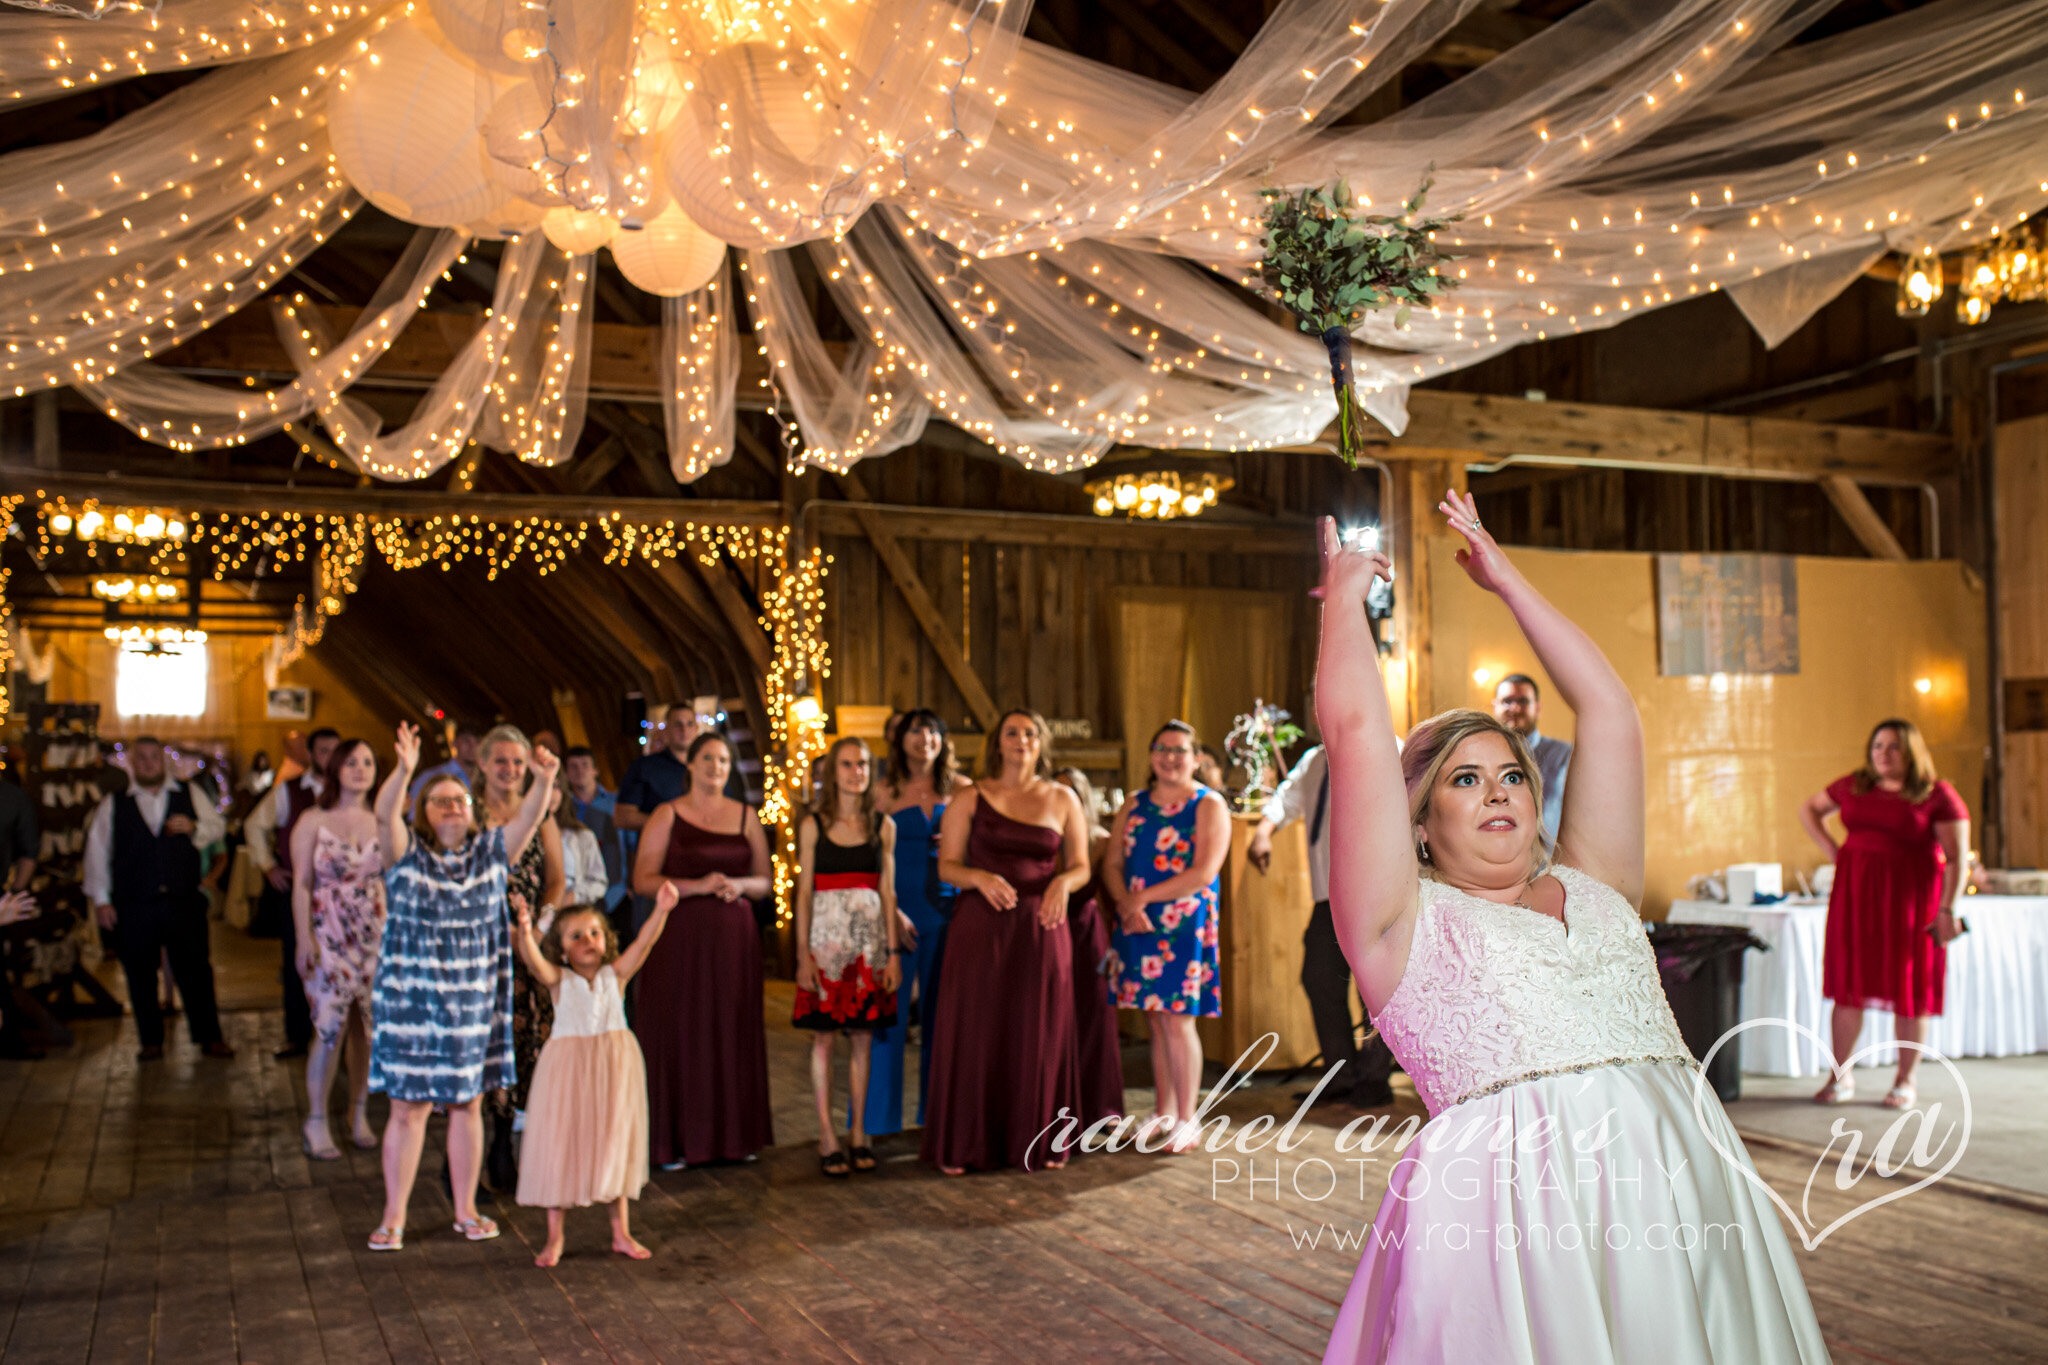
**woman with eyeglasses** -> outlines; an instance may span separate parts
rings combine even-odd
[[[1199,747],[1193,727],[1179,720],[1168,721],[1151,739],[1149,784],[1129,797],[1118,813],[1105,856],[1103,882],[1118,897],[1108,972],[1110,996],[1119,1007],[1146,1011],[1155,1083],[1155,1114],[1139,1130],[1139,1139],[1162,1139],[1168,1152],[1185,1152],[1200,1139],[1192,1122],[1199,1106],[1203,1059],[1195,1020],[1220,1016],[1218,913],[1221,869],[1230,844],[1229,814],[1221,795],[1195,778]]]
[[[922,1154],[947,1174],[1012,1166],[1029,1170],[1063,1166],[1069,1153],[1053,1146],[1063,1117],[1077,1114],[1080,1102],[1074,1032],[1072,941],[1066,923],[1070,897],[1089,880],[1087,829],[1074,793],[1052,780],[1046,723],[1034,712],[1019,709],[1001,716],[985,742],[981,780],[949,802],[941,828],[939,874],[961,890],[948,929],[944,964],[932,1018],[931,1090]]]
[[[407,1208],[431,1112],[437,1103],[448,1108],[448,1163],[456,1232],[473,1242],[499,1236],[499,1225],[476,1210],[476,1191],[483,1146],[481,1105],[484,1094],[513,1084],[515,1066],[512,1033],[512,946],[506,918],[506,887],[510,867],[522,857],[542,821],[556,764],[551,754],[535,755],[537,779],[509,820],[487,831],[477,828],[469,792],[459,777],[442,773],[421,789],[416,824],[405,823],[406,789],[419,760],[419,731],[402,723],[396,737],[397,764],[379,792],[375,812],[388,911],[372,997],[372,1039],[369,1086],[392,1101],[382,1143],[386,1201],[382,1221],[368,1242],[371,1251],[394,1252],[403,1247]]]

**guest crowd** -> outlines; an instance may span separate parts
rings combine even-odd
[[[338,1138],[383,1151],[387,1203],[370,1248],[398,1251],[432,1114],[446,1114],[446,1179],[458,1234],[477,1241],[499,1234],[476,1200],[480,1185],[552,1211],[542,1265],[562,1255],[562,1208],[607,1204],[614,1251],[644,1257],[626,1215],[652,1169],[748,1159],[772,1143],[760,907],[774,892],[769,838],[735,776],[733,751],[711,717],[674,707],[615,792],[603,788],[592,751],[508,726],[454,733],[447,761],[422,769],[419,732],[401,725],[381,784],[373,744],[322,729],[309,736],[305,771],[268,788],[243,828],[282,939],[287,1057],[305,1056],[309,1106],[301,1141],[309,1158],[338,1159]],[[817,765],[797,835],[795,1026],[809,1031],[821,1172],[836,1179],[876,1167],[872,1138],[903,1131],[909,1034],[919,1029],[917,1111],[924,1157],[945,1171],[1063,1166],[1082,1129],[1125,1113],[1116,1008],[1145,1012],[1159,1100],[1139,1131],[1159,1151],[1193,1146],[1203,1063],[1194,1021],[1220,1013],[1217,904],[1230,827],[1222,795],[1196,778],[1201,752],[1191,727],[1170,721],[1150,741],[1150,781],[1104,823],[1086,775],[1052,767],[1048,726],[1031,711],[1008,712],[985,738],[978,782],[967,779],[939,716],[919,709],[892,717],[883,754],[843,737]],[[86,893],[120,941],[145,1062],[163,1055],[156,975],[167,953],[194,1040],[210,1056],[231,1056],[213,1001],[199,851],[221,838],[221,818],[203,786],[167,775],[163,745],[144,737],[126,746],[131,785],[95,814]],[[842,1036],[850,1048],[845,1138],[829,1101]],[[381,1138],[369,1122],[371,1092],[391,1102]],[[337,1124],[330,1096],[347,1072],[347,1116]]]

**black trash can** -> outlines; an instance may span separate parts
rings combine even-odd
[[[1769,952],[1769,946],[1742,926],[1654,923],[1647,926],[1667,999],[1689,1050],[1697,1060],[1704,1060],[1709,1049],[1740,1022],[1740,999],[1744,954],[1750,947]],[[1706,1076],[1723,1103],[1740,1098],[1739,1039],[1717,1052]]]

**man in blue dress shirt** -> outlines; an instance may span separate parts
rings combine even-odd
[[[1493,701],[1493,713],[1499,721],[1522,736],[1536,761],[1542,785],[1542,827],[1547,840],[1554,846],[1558,834],[1563,798],[1573,746],[1568,742],[1543,735],[1539,730],[1540,690],[1537,683],[1527,675],[1518,673],[1505,676],[1497,686]]]

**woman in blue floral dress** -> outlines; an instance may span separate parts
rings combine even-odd
[[[1110,998],[1118,1007],[1146,1010],[1155,1082],[1156,1112],[1140,1131],[1142,1136],[1166,1127],[1168,1151],[1184,1151],[1198,1139],[1192,1124],[1199,1103],[1203,1058],[1195,1020],[1220,1015],[1218,920],[1221,868],[1230,844],[1229,816],[1221,795],[1194,780],[1197,735],[1184,721],[1170,721],[1154,735],[1150,746],[1151,782],[1131,796],[1118,813],[1102,869],[1105,888],[1120,888],[1108,971]]]

